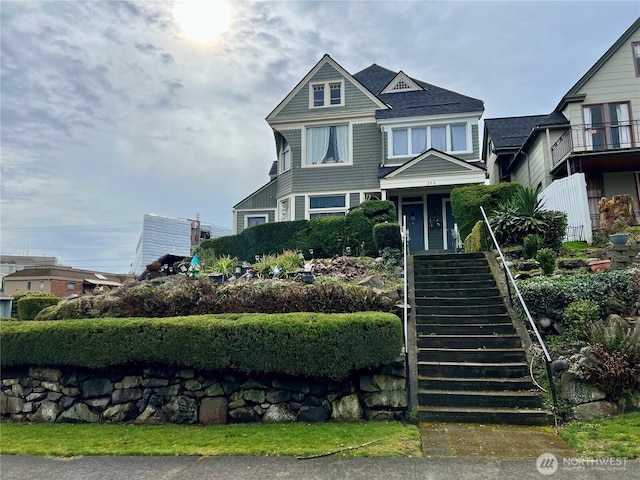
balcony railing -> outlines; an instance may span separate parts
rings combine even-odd
[[[553,165],[555,166],[563,160],[570,154],[577,152],[591,152],[621,150],[640,146],[640,121],[635,120],[630,122],[610,123],[602,123],[590,125],[574,125],[559,138],[551,148],[552,152]]]

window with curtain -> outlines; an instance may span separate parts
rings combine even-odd
[[[446,126],[439,126],[435,127],[431,127],[431,148],[433,148],[445,152],[447,151],[446,134]]]
[[[609,106],[611,122],[611,146],[614,148],[631,148],[631,129],[629,111],[629,107],[627,103],[621,103],[619,104],[610,104]]]
[[[605,141],[604,118],[602,105],[594,105],[592,106],[583,107],[583,112],[585,124],[585,148],[588,150],[602,150],[605,146]]]
[[[348,152],[348,126],[344,125],[338,125],[336,126],[314,127],[307,128],[306,133],[306,165],[315,165],[341,163],[349,163]]]
[[[395,156],[408,155],[408,129],[393,129],[393,155]]]
[[[460,124],[458,125],[451,125],[451,151],[463,151],[467,150],[467,131],[466,124]]]
[[[416,155],[422,153],[427,150],[427,128],[411,128],[411,152]]]
[[[632,43],[632,49],[633,53],[635,70],[636,76],[640,76],[640,42],[636,43]]]

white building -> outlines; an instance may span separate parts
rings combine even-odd
[[[191,255],[192,251],[202,240],[229,235],[232,229],[203,223],[198,220],[169,218],[151,214],[145,214],[143,220],[143,228],[136,249],[136,256],[130,271],[137,276],[143,273],[147,265],[153,262],[162,256],[168,254],[187,257]]]

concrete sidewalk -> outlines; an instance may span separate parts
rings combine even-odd
[[[55,459],[39,457],[11,456],[1,456],[0,461],[0,477],[4,480],[144,480],[247,479],[356,480],[487,480],[496,479],[523,480],[547,478],[554,480],[599,480],[603,479],[632,480],[640,479],[640,464],[637,459],[615,469],[579,466],[566,467],[561,464],[555,473],[545,476],[538,471],[535,459],[508,459],[459,457],[415,459],[395,458],[338,458],[328,457],[310,460],[299,460],[289,457],[211,457],[207,458],[191,457],[86,457],[75,459]]]

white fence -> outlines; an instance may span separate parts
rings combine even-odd
[[[583,173],[577,173],[568,177],[553,181],[545,190],[541,192],[540,197],[543,201],[545,210],[553,210],[562,211],[567,213],[568,227],[567,235],[564,240],[584,240],[592,244],[592,225],[589,210],[585,177]]]

